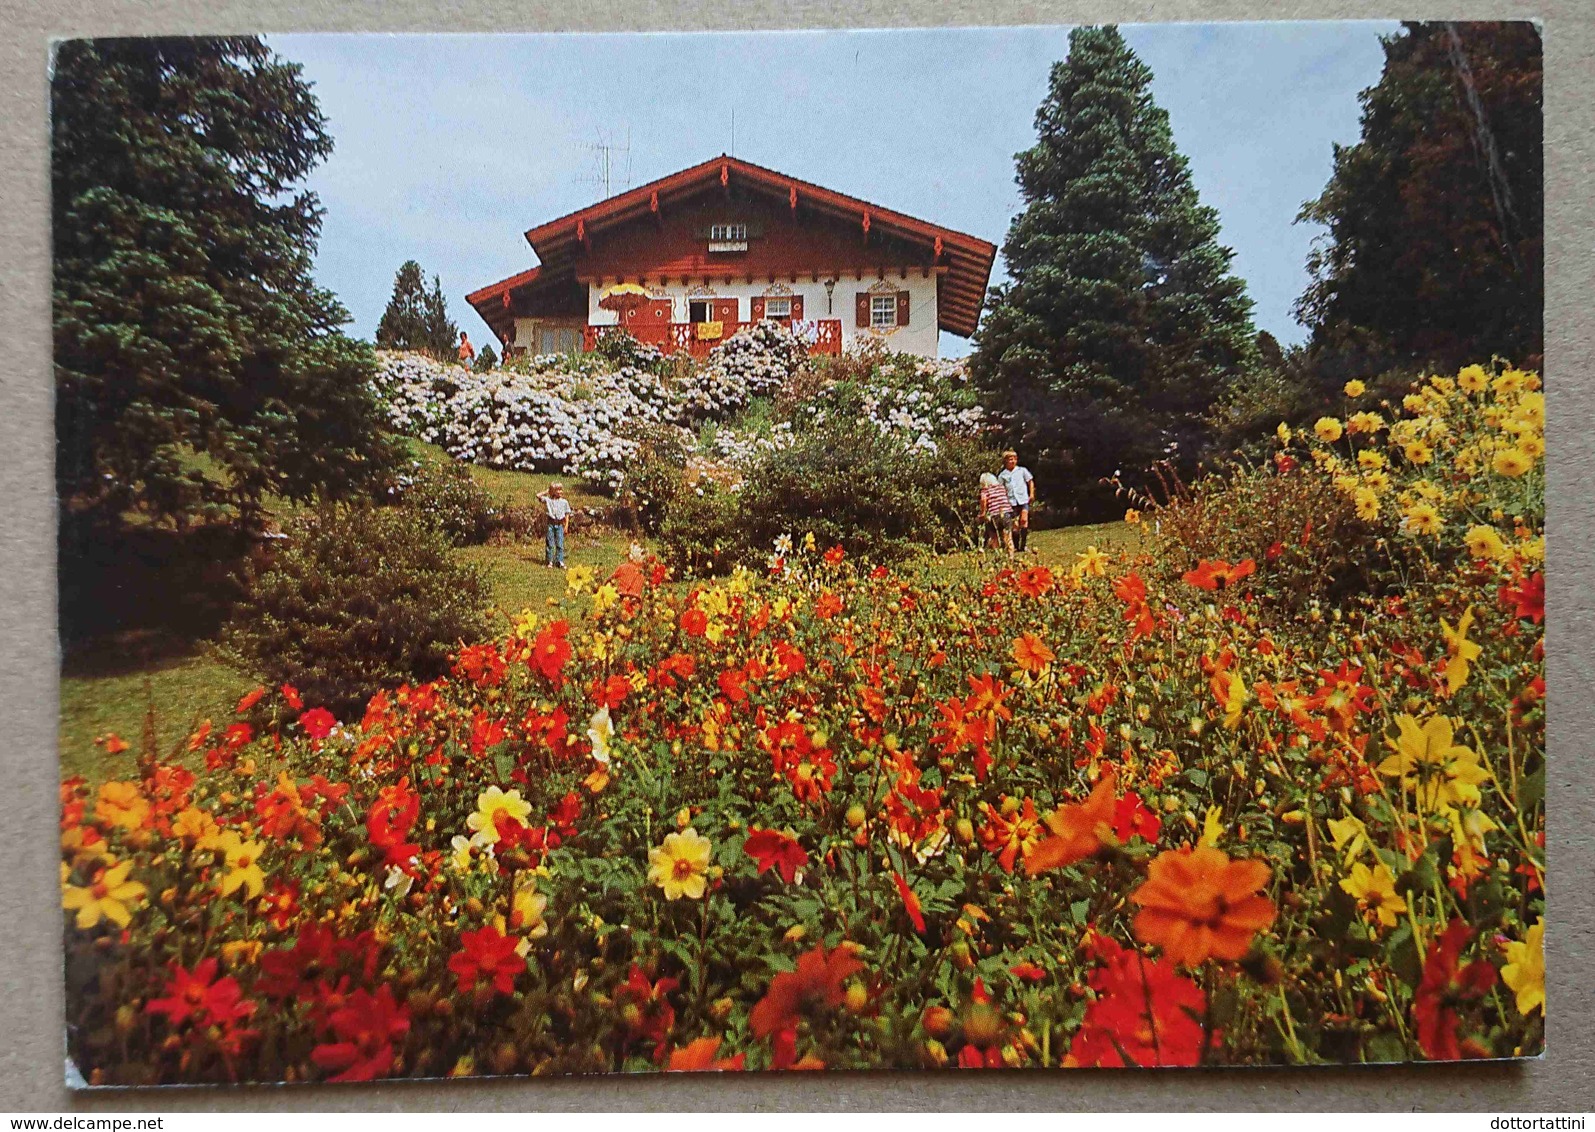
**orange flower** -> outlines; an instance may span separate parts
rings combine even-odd
[[[822,1007],[833,1008],[841,1004],[845,997],[845,982],[864,968],[846,942],[828,953],[822,943],[799,958],[795,971],[778,973],[772,980],[764,996],[754,1007],[749,1017],[750,1028],[757,1038],[766,1038],[779,1031],[796,1027],[809,1011]]]
[[[1200,561],[1197,568],[1182,575],[1184,581],[1201,589],[1211,591],[1220,590],[1255,573],[1255,559],[1247,558],[1233,565],[1222,559]]]
[[[1004,703],[1012,691],[990,673],[980,677],[968,676],[967,681],[972,691],[966,702],[967,711],[972,714],[986,714],[993,718],[1008,721],[1012,719],[1012,710]]]
[[[1147,881],[1131,894],[1131,900],[1141,907],[1132,924],[1137,937],[1144,942],[1161,946],[1169,960],[1193,967],[1209,958],[1239,959],[1246,953],[1256,932],[1271,925],[1277,912],[1272,901],[1256,891],[1270,881],[1271,869],[1261,860],[1232,860],[1221,850],[1207,844],[1164,852],[1149,865]]]
[[[913,925],[916,933],[922,934],[927,930],[919,899],[903,876],[894,870],[891,874],[904,905],[904,909]]]
[[[1039,673],[1056,659],[1055,653],[1036,635],[1028,632],[1023,634],[1013,642],[1012,650],[1017,664],[1022,670],[1032,673]]]
[[[1118,844],[1113,831],[1116,806],[1116,776],[1109,770],[1102,778],[1085,802],[1064,805],[1045,818],[1045,824],[1054,835],[1040,842],[1024,856],[1026,874],[1033,875],[1045,869],[1066,866],[1091,856],[1103,848]]]
[[[1032,598],[1039,598],[1054,586],[1054,575],[1048,567],[1036,566],[1025,570],[1016,576],[1015,584],[1020,593]]]
[[[721,1038],[703,1037],[671,1052],[665,1069],[670,1072],[718,1071],[739,1071],[744,1069],[745,1054],[740,1053],[728,1059],[715,1059],[721,1044]]]
[[[638,565],[628,561],[620,564],[611,576],[610,582],[622,596],[638,597],[642,595],[645,583],[645,575]]]
[[[1037,818],[1033,798],[1026,797],[1021,809],[1006,817],[989,803],[984,804],[987,821],[978,832],[980,840],[986,851],[999,855],[999,863],[1006,874],[1012,872],[1016,857],[1027,858],[1041,837],[1040,822]]]
[[[1126,603],[1123,618],[1131,627],[1131,640],[1151,635],[1156,630],[1156,622],[1150,610],[1147,587],[1137,573],[1132,572],[1113,582],[1113,591],[1118,598]]]

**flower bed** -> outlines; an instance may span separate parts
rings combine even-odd
[[[128,781],[62,784],[68,1044],[89,1080],[104,1083],[694,1069],[1292,1064],[1535,1054],[1543,1044],[1544,771],[1542,401],[1532,374],[1467,372],[1414,393],[1399,421],[1369,407],[1283,446],[1274,475],[1322,478],[1357,499],[1386,568],[1369,591],[1330,606],[1284,598],[1284,541],[1238,519],[1228,538],[1271,541],[1221,561],[1148,531],[1138,552],[971,577],[929,566],[894,572],[799,542],[769,578],[740,573],[717,585],[671,586],[656,562],[629,561],[604,580],[576,568],[563,605],[521,617],[503,639],[462,648],[449,678],[377,695],[360,718],[340,721],[287,688],[250,694],[230,722],[205,725],[188,743],[200,771],[145,756]]]

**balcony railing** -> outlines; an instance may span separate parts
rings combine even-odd
[[[639,341],[656,347],[666,354],[685,353],[698,358],[706,357],[711,350],[751,323],[726,321],[719,324],[721,333],[714,338],[703,337],[698,327],[713,324],[688,323],[618,326],[588,326],[584,328],[583,349],[588,352],[594,349],[600,337],[624,330]],[[780,319],[806,340],[810,355],[840,356],[842,337],[842,320],[827,319],[790,322]]]

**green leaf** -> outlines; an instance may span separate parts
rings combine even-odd
[[[1422,979],[1422,961],[1409,923],[1403,921],[1391,934],[1386,944],[1391,969],[1407,986],[1415,988]]]

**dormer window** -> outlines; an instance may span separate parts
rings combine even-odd
[[[747,241],[748,236],[746,224],[740,223],[736,224],[715,224],[710,227],[710,241],[715,242]]]

